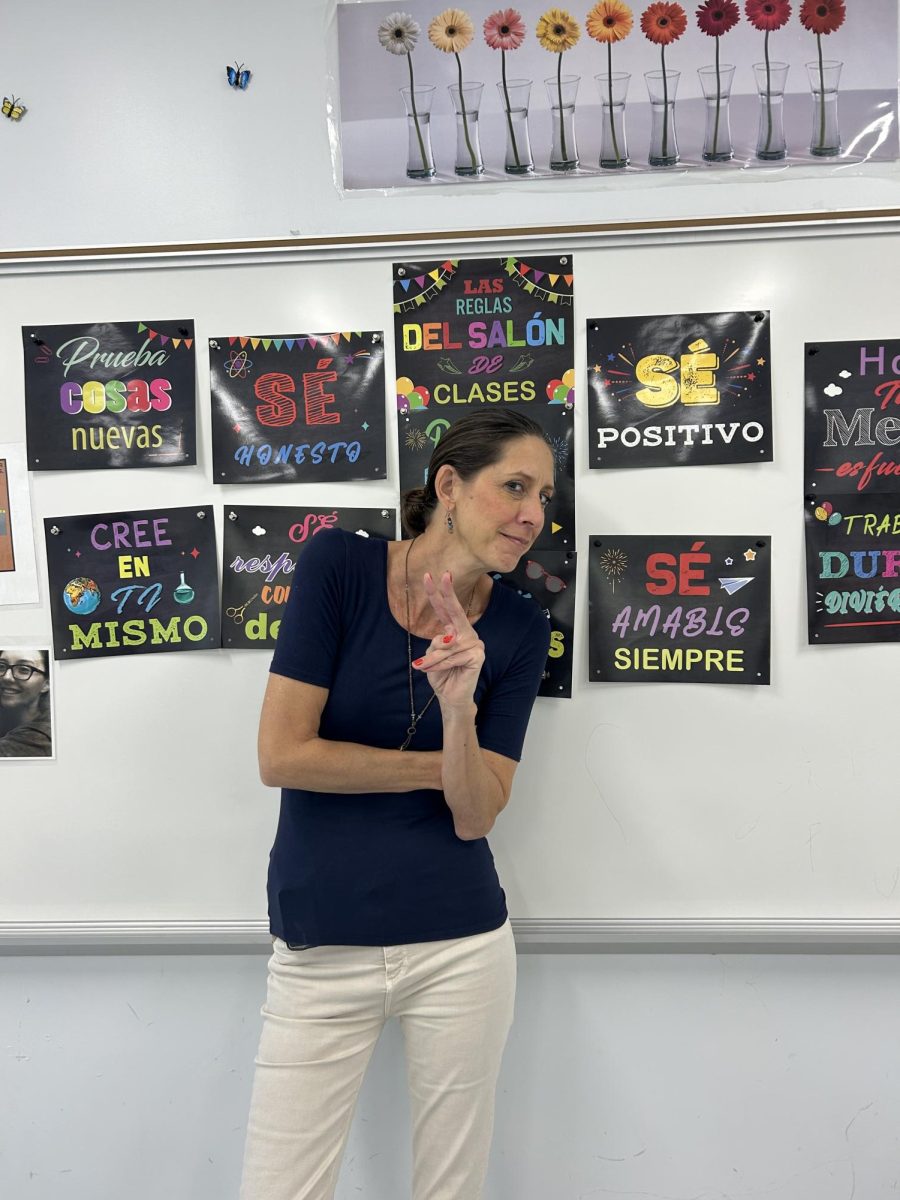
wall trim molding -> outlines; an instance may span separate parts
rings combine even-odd
[[[900,918],[685,918],[634,918],[612,919],[512,918],[519,952],[535,953],[648,952],[745,953],[900,953]],[[114,921],[0,922],[0,954],[171,953],[196,952],[219,953],[264,952],[271,942],[264,920],[154,921]]]

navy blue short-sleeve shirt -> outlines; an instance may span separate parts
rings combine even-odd
[[[271,933],[292,944],[392,945],[465,936],[495,929],[507,918],[505,899],[486,838],[464,842],[456,836],[450,811],[440,790],[352,794],[283,789],[278,827],[270,859],[268,893]],[[396,749],[403,743],[409,723],[408,634],[391,613],[387,595],[387,543],[334,529],[317,534],[299,560],[270,671],[329,690],[318,730],[322,738]],[[485,660],[475,692],[476,726],[481,747],[518,761],[529,716],[546,661],[550,627],[539,606],[496,582],[486,609],[475,625],[485,648]],[[418,724],[410,750],[436,750],[442,747],[442,720],[438,703],[433,703]],[[414,672],[416,713],[420,712],[432,694],[428,679]],[[423,655],[429,641],[412,636],[413,658]]]

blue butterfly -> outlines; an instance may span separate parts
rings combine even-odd
[[[239,64],[235,63],[235,66],[226,66],[226,72],[229,85],[234,88],[244,90],[247,88],[252,72],[248,69],[244,69],[244,63]]]

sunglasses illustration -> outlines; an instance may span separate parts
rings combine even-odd
[[[552,575],[539,563],[533,560],[526,560],[525,573],[529,580],[537,581],[543,578],[547,590],[552,593],[559,593],[567,587],[566,582],[558,576]]]

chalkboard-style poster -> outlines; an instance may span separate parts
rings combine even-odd
[[[593,536],[589,543],[589,662],[592,682],[695,682],[711,684],[768,684],[770,679],[770,538],[755,536]]]
[[[772,459],[769,313],[758,311],[593,319],[587,322],[587,374],[589,390],[589,466],[594,469],[762,462]]]
[[[573,435],[574,383],[573,265],[571,255],[546,257],[394,263],[393,282],[400,483],[401,493],[425,483],[430,455],[444,433],[461,415],[507,405],[535,420],[546,433],[556,462],[556,491],[537,547],[563,550],[575,547]]]
[[[215,483],[322,482],[384,479],[386,475],[384,340],[380,332],[339,332],[320,334],[300,334],[289,337],[229,337],[209,340],[213,441],[213,477]]]
[[[805,348],[805,467],[806,489],[831,494],[900,492],[900,340],[888,341],[875,339],[866,342],[848,341],[807,344]]]
[[[195,375],[194,330],[192,320],[23,327],[22,331],[25,366],[26,425],[29,469],[36,470],[127,468],[193,465],[196,461]]]
[[[396,528],[396,509],[356,508],[340,507],[299,508],[294,506],[241,506],[225,508],[222,575],[223,645],[228,648],[269,649],[274,647],[283,613],[291,590],[293,573],[303,551],[315,535],[325,529],[336,527],[367,537],[393,539]]]
[[[37,603],[39,596],[37,580],[31,505],[24,443],[6,443],[0,445],[0,605],[25,604]]]
[[[208,649],[220,644],[215,532],[212,509],[172,508],[50,518],[44,519],[55,658],[69,660],[116,655]]]
[[[542,609],[550,622],[551,636],[548,657],[539,692],[540,696],[570,698],[572,693],[572,674],[576,563],[577,556],[574,551],[542,551],[533,549],[521,561],[515,572],[493,576],[503,585],[512,587],[521,594],[534,600]]]
[[[900,641],[900,492],[890,495],[836,494],[806,498],[805,516],[807,569],[808,640],[811,645]]]

